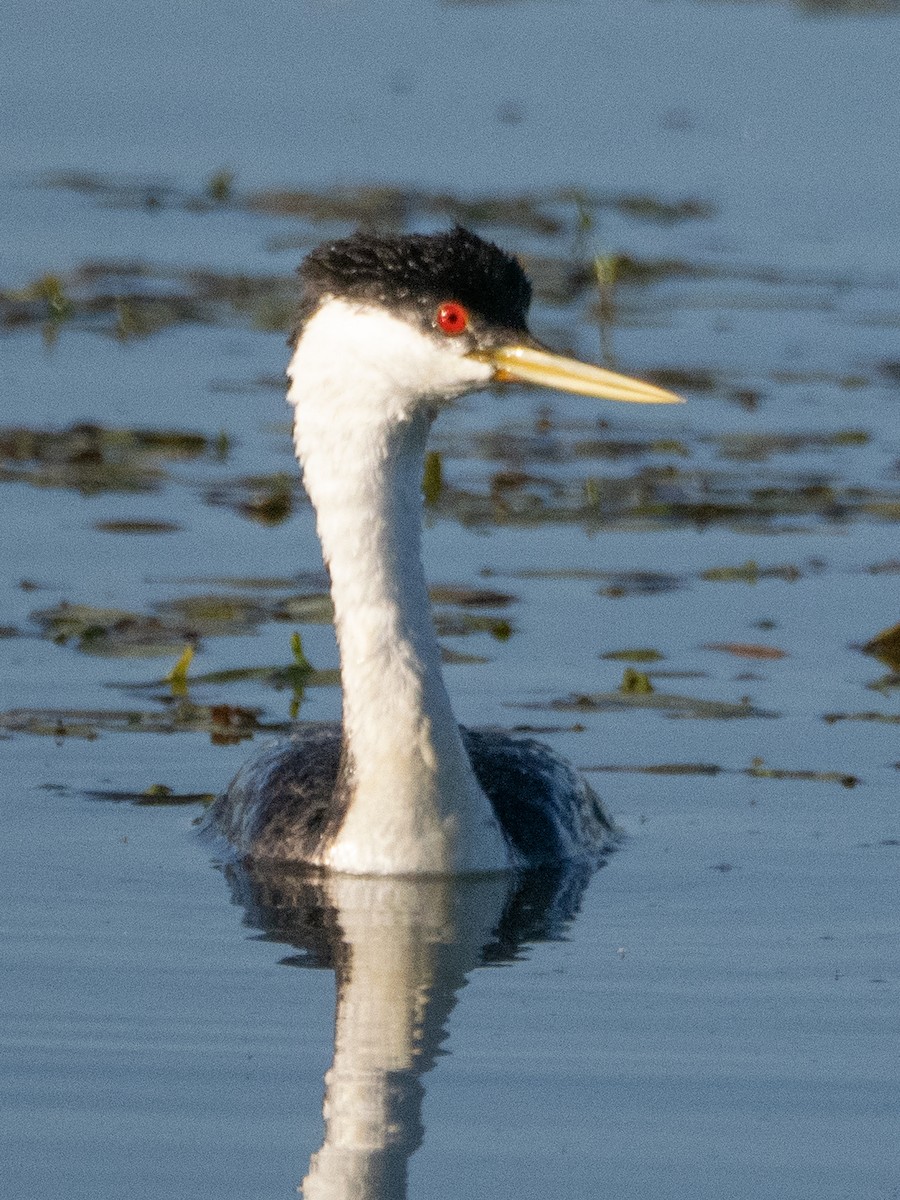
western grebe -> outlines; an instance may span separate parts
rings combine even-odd
[[[315,248],[300,267],[303,289],[288,373],[288,399],[294,410],[294,441],[331,581],[343,692],[343,723],[305,727],[251,759],[212,808],[208,824],[226,836],[238,853],[256,860],[306,863],[355,874],[435,874],[485,872],[597,857],[610,840],[613,828],[596,795],[570,764],[541,743],[500,732],[462,729],[455,720],[443,678],[420,551],[423,469],[429,430],[439,412],[462,394],[496,382],[521,381],[607,399],[651,403],[679,402],[679,397],[660,388],[549,352],[532,337],[526,324],[532,289],[517,260],[463,228],[434,235],[380,236],[362,233]]]

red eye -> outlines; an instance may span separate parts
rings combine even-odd
[[[436,322],[438,328],[448,336],[456,336],[463,333],[468,328],[469,318],[465,307],[457,302],[450,301],[441,304],[437,311]]]

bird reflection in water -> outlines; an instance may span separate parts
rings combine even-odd
[[[334,1058],[325,1078],[323,1146],[313,1154],[300,1190],[306,1200],[402,1200],[407,1194],[408,1159],[423,1141],[423,1076],[432,1068],[446,1034],[447,1021],[468,976],[477,966],[514,960],[525,943],[559,939],[576,913],[592,871],[578,866],[526,873],[467,877],[369,877],[316,873],[282,866],[229,864],[224,869],[236,901],[245,908],[247,923],[301,952],[289,962],[335,969],[337,989]]]

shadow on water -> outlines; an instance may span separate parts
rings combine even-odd
[[[480,966],[515,961],[528,943],[560,939],[577,912],[592,871],[582,868],[543,870],[516,877],[501,875],[464,878],[382,878],[319,874],[271,866],[230,864],[223,867],[235,902],[244,908],[246,925],[262,931],[264,938],[294,948],[283,964],[333,969],[336,975],[335,1056],[324,1078],[324,1143],[312,1156],[300,1190],[307,1200],[399,1200],[407,1195],[408,1161],[425,1139],[423,1078],[443,1051],[449,1017],[471,973]]]

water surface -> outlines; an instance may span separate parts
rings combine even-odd
[[[0,163],[0,504],[0,769],[4,815],[2,1048],[7,1174],[16,1197],[290,1196],[328,1139],[321,1106],[335,1047],[335,950],[352,958],[354,897],[283,890],[281,908],[213,863],[193,821],[261,738],[300,719],[335,719],[340,704],[325,575],[291,453],[281,381],[294,266],[308,247],[357,225],[427,230],[459,218],[522,255],[538,286],[533,328],[545,340],[683,390],[685,409],[647,412],[522,390],[471,397],[435,427],[425,550],[452,697],[462,721],[534,729],[588,772],[627,836],[603,870],[560,900],[552,886],[524,907],[503,887],[482,895],[453,887],[412,905],[411,932],[376,1028],[406,1015],[420,1039],[392,1078],[402,1118],[381,1173],[383,1195],[758,1197],[891,1197],[897,1190],[897,659],[876,635],[897,623],[899,310],[896,6],[697,3],[357,5],[122,7],[82,0],[50,15],[14,2],[5,26]],[[186,644],[196,649],[185,689],[165,681]]]

